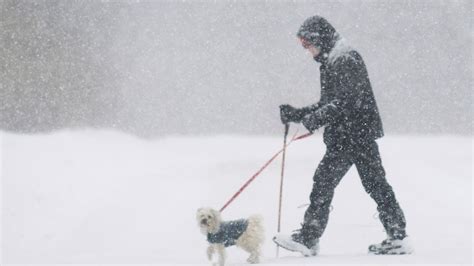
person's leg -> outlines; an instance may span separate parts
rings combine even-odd
[[[310,241],[321,237],[327,225],[330,210],[330,206],[334,195],[334,190],[342,178],[348,171],[352,164],[348,152],[342,146],[337,146],[335,147],[328,147],[326,152],[315,173],[313,178],[314,182],[312,191],[310,195],[310,205],[306,211],[304,217],[304,221],[301,234],[304,236],[306,241]]]
[[[369,195],[374,199],[377,204],[377,209],[379,213],[379,217],[389,237],[395,239],[403,239],[406,235],[405,229],[406,225],[404,214],[397,201],[392,188],[387,181],[385,175],[385,171],[383,167],[377,143],[374,140],[363,145],[359,146],[355,149],[354,162],[362,181],[364,188]]]
[[[323,233],[327,225],[331,202],[334,194],[334,190],[336,186],[352,165],[348,151],[344,150],[340,145],[336,147],[328,147],[326,153],[315,172],[314,179],[313,189],[310,195],[310,205],[306,211],[302,228],[290,236],[285,234],[278,234],[272,239],[277,245],[291,251],[301,252],[305,256],[314,256],[318,254],[319,250],[319,239]]]

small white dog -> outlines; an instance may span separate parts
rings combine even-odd
[[[225,265],[226,253],[224,248],[235,245],[250,253],[250,257],[246,261],[253,264],[259,262],[261,254],[261,249],[264,239],[264,233],[261,216],[256,215],[251,216],[247,219],[243,219],[232,221],[222,221],[220,212],[211,208],[200,208],[197,212],[196,218],[202,233],[207,236],[207,240],[210,244],[207,250],[207,255],[209,260],[212,261],[213,254],[217,252],[218,256],[218,262],[220,266]]]

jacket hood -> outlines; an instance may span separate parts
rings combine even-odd
[[[306,40],[322,51],[318,56],[315,57],[315,61],[322,62],[326,61],[329,54],[331,50],[334,46],[336,42],[340,39],[339,35],[332,25],[328,21],[322,17],[318,16],[313,16],[307,19],[306,19],[297,32],[297,36]]]

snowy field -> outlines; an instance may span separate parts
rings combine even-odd
[[[177,264],[204,265],[208,264],[205,254],[206,242],[195,221],[195,210],[203,205],[220,208],[245,181],[282,146],[282,139],[277,137],[231,136],[205,137],[170,137],[149,141],[110,131],[64,131],[55,134],[22,136],[5,133],[1,136],[2,234],[2,265],[18,263],[29,264]],[[327,230],[321,241],[321,255],[313,258],[304,258],[297,254],[280,250],[280,258],[275,258],[276,249],[270,238],[276,232],[280,159],[271,164],[223,213],[224,219],[235,219],[258,213],[264,217],[267,235],[262,263],[266,265],[291,264],[333,265],[338,264],[378,265],[393,264],[471,264],[473,251],[472,232],[472,147],[472,137],[442,136],[388,136],[378,141],[389,181],[393,187],[407,218],[407,229],[416,250],[416,254],[405,256],[375,256],[367,254],[367,245],[385,239],[382,227],[376,217],[376,206],[364,191],[355,169],[351,169],[337,189]],[[304,211],[299,205],[307,204],[312,184],[312,174],[324,152],[321,136],[314,136],[292,144],[287,153],[282,229],[288,232],[299,227]],[[228,251],[229,265],[245,265],[246,253],[232,246]]]

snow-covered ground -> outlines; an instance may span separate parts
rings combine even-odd
[[[33,135],[25,136],[3,133],[1,145],[2,225],[2,265],[13,263],[61,264],[66,263],[87,264],[208,264],[205,254],[206,242],[195,223],[195,210],[202,206],[220,207],[256,170],[282,146],[282,139],[277,137],[231,136],[203,137],[169,137],[150,141],[111,131],[64,131],[48,135]],[[321,241],[321,255],[313,258],[306,258],[280,249],[280,259],[275,258],[276,249],[270,238],[276,230],[280,168],[280,158],[272,164],[222,213],[225,219],[241,218],[254,213],[263,214],[267,233],[264,264],[364,264],[471,264],[473,251],[472,222],[472,137],[444,136],[388,136],[378,141],[389,181],[393,187],[407,218],[409,233],[417,253],[407,256],[373,256],[366,254],[367,246],[384,238],[382,227],[377,219],[375,205],[363,189],[359,177],[353,167],[337,189],[327,230]],[[295,143],[288,149],[284,193],[282,229],[288,232],[299,227],[304,211],[299,205],[307,203],[312,184],[312,174],[324,152],[324,146],[320,136],[313,136]],[[232,265],[245,264],[246,253],[231,246],[228,261]]]

